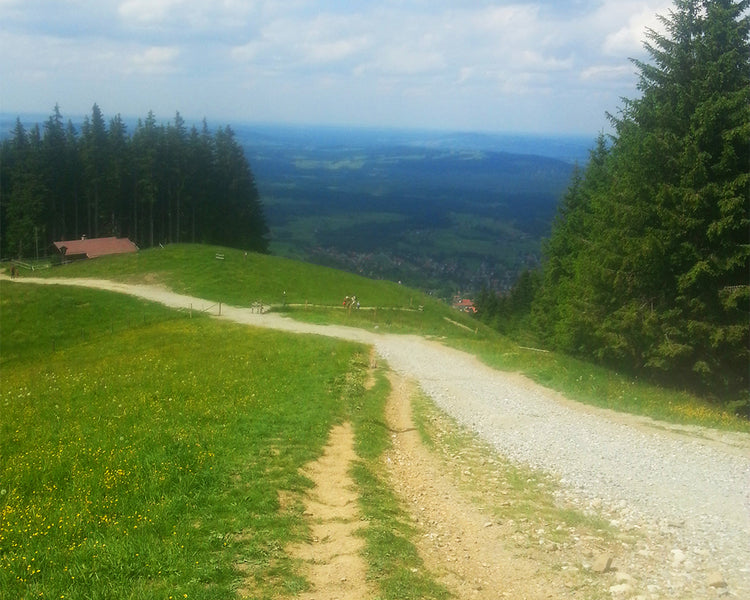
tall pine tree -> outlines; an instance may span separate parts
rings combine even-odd
[[[582,178],[572,184],[548,246],[543,289],[536,300],[537,323],[548,338],[560,348],[639,371],[647,371],[706,386],[715,391],[744,389],[748,382],[748,318],[750,314],[749,258],[750,160],[750,58],[748,9],[750,0],[675,0],[673,10],[660,18],[664,33],[648,30],[645,45],[650,61],[633,61],[639,72],[639,98],[625,101],[620,115],[611,118],[615,133],[610,148],[597,151]]]
[[[212,135],[205,120],[200,133],[194,126],[189,133],[179,112],[171,124],[159,125],[153,112],[137,125],[131,137],[120,114],[107,122],[98,106],[94,105],[90,116],[83,121],[80,138],[71,122],[65,128],[58,105],[42,129],[37,125],[27,130],[18,119],[12,136],[0,145],[0,253],[4,256],[32,257],[38,252],[44,253],[53,241],[89,236],[115,235],[128,237],[142,247],[181,241],[206,242],[264,252],[268,249],[267,230],[263,209],[250,167],[230,127],[219,129]]]

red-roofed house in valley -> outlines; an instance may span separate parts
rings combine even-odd
[[[127,238],[118,238],[114,237],[86,239],[85,235],[82,239],[54,242],[55,247],[59,253],[63,262],[97,257],[106,255],[128,253],[133,253],[138,251],[138,247]]]
[[[453,308],[459,310],[463,312],[472,313],[478,312],[472,300],[470,299],[461,298],[457,296],[458,297],[454,297],[453,304],[452,303]]]

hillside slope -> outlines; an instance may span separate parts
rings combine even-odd
[[[638,572],[638,578],[630,583],[640,589],[658,589],[662,598],[683,598],[686,593],[708,595],[717,567],[723,580],[739,596],[750,594],[750,578],[746,570],[750,555],[746,542],[750,534],[746,481],[750,468],[750,436],[695,428],[680,428],[575,405],[524,379],[488,368],[474,357],[417,336],[388,335],[351,327],[301,323],[273,313],[262,314],[251,309],[221,306],[221,318],[256,326],[336,337],[370,344],[392,369],[417,382],[439,407],[484,439],[503,456],[560,478],[561,501],[606,515],[616,527],[641,531],[650,542],[637,544],[625,554],[628,571]],[[25,282],[91,286],[132,294],[176,308],[211,306],[211,302],[152,286],[94,281],[25,278]],[[679,549],[682,560],[671,560],[669,549]]]

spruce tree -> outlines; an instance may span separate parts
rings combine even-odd
[[[264,252],[268,249],[266,221],[252,172],[240,145],[229,127],[221,128],[212,136],[205,119],[200,133],[194,126],[189,133],[180,114],[167,126],[159,125],[151,110],[130,137],[122,117],[116,115],[107,125],[99,107],[95,103],[91,116],[84,119],[80,139],[71,122],[65,129],[58,105],[44,125],[43,134],[38,124],[27,131],[18,118],[12,136],[0,145],[0,254],[4,256],[32,256],[38,251],[44,252],[54,241],[89,236],[115,235],[128,237],[142,247],[181,241],[206,242]]]
[[[637,371],[646,371],[719,390],[746,388],[748,375],[749,255],[750,86],[750,47],[748,43],[748,0],[675,0],[673,10],[660,18],[664,33],[647,30],[645,47],[650,61],[633,61],[639,72],[639,98],[625,101],[619,116],[611,117],[615,133],[605,160],[592,160],[582,180],[574,181],[548,246],[543,289],[536,300],[536,315],[553,315],[554,321],[540,317],[536,321],[556,346]]]

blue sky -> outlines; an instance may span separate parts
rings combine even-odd
[[[64,116],[76,119],[97,102],[105,115],[143,116],[152,109],[159,120],[170,120],[177,110],[189,121],[207,117],[210,123],[269,122],[424,128],[445,130],[595,134],[607,128],[605,111],[616,112],[623,97],[637,96],[635,70],[628,57],[642,58],[645,27],[659,28],[656,14],[666,14],[672,3],[666,0],[520,0],[512,1],[452,0],[0,0],[0,112],[49,114],[57,102]]]

